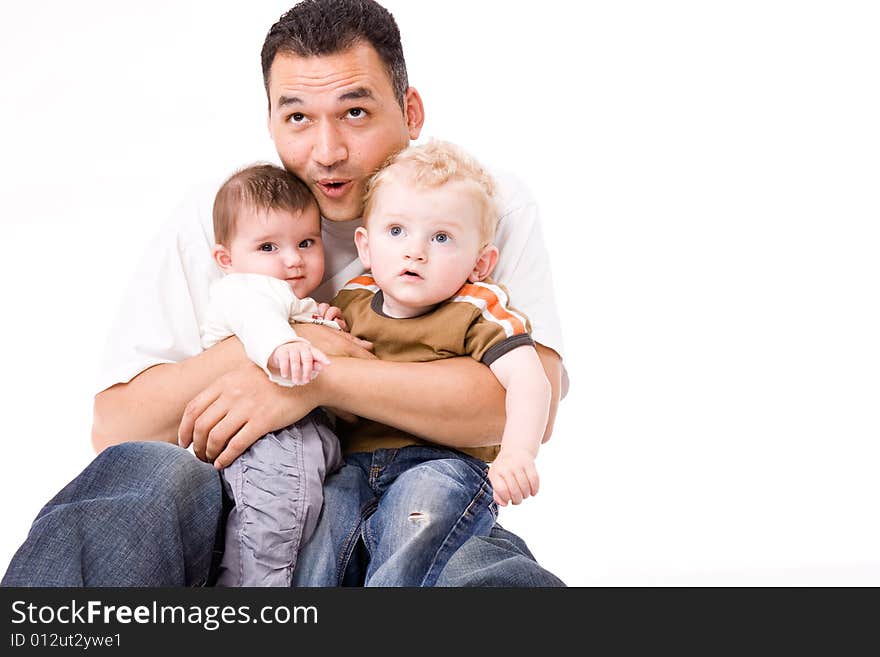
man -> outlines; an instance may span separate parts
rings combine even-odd
[[[220,274],[211,264],[201,208],[184,219],[139,277],[110,348],[104,380],[108,387],[96,396],[92,443],[102,454],[42,510],[4,578],[5,585],[183,585],[209,581],[215,540],[220,537],[224,506],[219,477],[213,469],[174,446],[136,442],[105,449],[124,440],[192,444],[195,455],[219,468],[228,465],[260,436],[297,421],[319,405],[372,419],[448,447],[473,447],[498,443],[504,420],[504,394],[487,367],[464,358],[419,364],[378,362],[357,339],[317,326],[298,326],[296,330],[332,358],[334,364],[310,385],[289,389],[274,385],[248,360],[238,341],[232,338],[200,354],[198,329],[209,283]],[[418,137],[425,117],[420,94],[408,84],[398,30],[388,11],[369,0],[308,0],[291,9],[270,31],[263,48],[263,71],[269,102],[269,129],[283,165],[309,184],[322,210],[328,276],[314,297],[324,301],[359,269],[352,236],[359,222],[366,179],[387,157]],[[550,435],[563,377],[557,319],[549,285],[549,271],[532,200],[513,197],[499,241],[508,265],[499,264],[497,278],[509,286],[522,309],[532,318],[539,354],[554,391],[546,438]],[[491,537],[471,539],[452,556],[437,585],[556,585],[560,581],[536,564],[520,539],[496,526]],[[317,536],[352,535],[344,544],[344,567],[336,569],[335,541],[313,541],[300,558],[296,581],[307,584],[370,583],[369,556],[360,546],[371,510],[341,513],[322,513]],[[345,503],[344,480],[336,476],[326,481],[338,505]],[[413,389],[430,390],[430,395],[411,395]],[[394,450],[377,450],[384,459]]]

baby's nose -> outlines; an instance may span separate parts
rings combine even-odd
[[[303,260],[301,256],[298,252],[294,250],[286,253],[284,257],[284,262],[287,267],[293,267],[302,265]]]

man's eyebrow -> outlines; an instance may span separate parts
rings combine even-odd
[[[277,103],[278,109],[287,105],[291,105],[302,104],[303,101],[297,97],[279,96]]]
[[[365,87],[358,87],[339,96],[338,101],[345,101],[361,99],[373,99],[373,94],[371,90]]]
[[[343,102],[361,99],[373,99],[374,96],[371,90],[365,87],[360,87],[346,92],[337,97],[339,102]],[[278,109],[290,105],[300,105],[304,104],[301,98],[294,96],[286,96],[283,95],[278,98],[276,105]]]

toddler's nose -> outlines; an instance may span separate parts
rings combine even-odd
[[[411,260],[422,262],[426,261],[426,251],[424,247],[421,243],[411,243],[407,245],[405,252],[405,258]]]

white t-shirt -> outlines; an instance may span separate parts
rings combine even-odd
[[[131,282],[108,340],[96,383],[96,393],[118,383],[126,383],[146,369],[157,364],[182,361],[203,351],[200,330],[208,316],[210,285],[223,276],[210,254],[213,244],[212,207],[218,184],[197,189],[178,209],[149,247]],[[564,357],[561,327],[557,311],[549,259],[544,243],[536,204],[522,184],[509,174],[495,174],[501,218],[494,238],[501,255],[491,278],[507,287],[513,305],[530,318],[533,339]],[[354,245],[354,232],[361,223],[359,219],[346,222],[321,221],[325,255],[325,279],[312,296],[319,302],[329,302],[348,280],[364,273]],[[567,375],[563,372],[563,396],[567,390]]]

